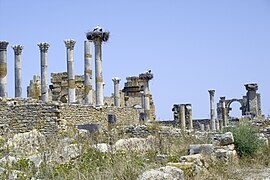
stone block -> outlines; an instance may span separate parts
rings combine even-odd
[[[223,134],[215,134],[212,138],[212,143],[216,145],[217,146],[226,146],[234,143],[234,141],[233,134],[231,132],[227,132]]]
[[[214,148],[213,144],[192,144],[194,145],[190,145],[188,152],[190,152],[187,154],[191,155],[196,154],[201,154],[207,156],[212,156],[210,155],[214,152]]]

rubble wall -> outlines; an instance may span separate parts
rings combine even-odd
[[[90,106],[80,105],[68,105],[63,103],[55,102],[49,102],[45,103],[38,100],[30,99],[23,99],[15,98],[11,99],[0,99],[0,135],[7,133],[14,133],[27,132],[36,129],[45,134],[52,134],[58,131],[66,125],[74,125],[90,123],[97,123],[103,125],[106,129],[108,122],[108,114],[114,114],[116,118],[116,125],[121,124],[135,124],[139,123],[139,113],[137,109],[131,108],[123,107],[125,108],[118,108],[110,107],[99,109]]]

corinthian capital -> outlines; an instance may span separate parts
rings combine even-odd
[[[2,51],[6,51],[7,47],[9,43],[10,42],[4,41],[0,41],[0,50]]]
[[[46,42],[37,44],[39,47],[41,52],[47,53],[48,52],[48,48],[51,46],[47,43]]]
[[[210,96],[214,96],[215,90],[208,90],[208,91],[210,95]]]
[[[65,40],[64,42],[67,48],[68,49],[73,50],[75,45],[76,41],[72,39],[67,39],[69,40]]]
[[[12,47],[14,51],[15,55],[21,55],[21,54],[23,47],[22,45],[16,45],[12,46]]]

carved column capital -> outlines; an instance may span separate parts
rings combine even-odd
[[[0,41],[0,51],[6,51],[7,49],[7,45],[8,47],[9,42],[5,41]]]
[[[21,55],[23,47],[22,45],[16,45],[12,46],[12,47],[14,51],[15,55]]]
[[[41,52],[46,53],[48,52],[48,48],[51,46],[47,43],[46,42],[37,44],[39,47]]]
[[[115,78],[112,78],[112,80],[114,83],[115,84],[119,84],[121,79],[117,77],[113,77]]]
[[[210,95],[210,96],[214,96],[215,90],[208,90],[208,91]]]
[[[72,39],[67,39],[69,40],[65,40],[64,42],[66,46],[67,49],[74,50],[74,48],[76,41]]]

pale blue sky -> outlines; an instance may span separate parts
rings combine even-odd
[[[0,0],[0,40],[6,40],[10,42],[8,49],[8,95],[14,98],[14,57],[11,45],[20,44],[25,47],[22,54],[23,72],[23,94],[26,98],[26,88],[34,74],[40,74],[40,57],[37,42],[50,42],[49,55],[49,72],[66,71],[66,50],[63,39],[76,39],[75,52],[75,62],[76,74],[83,74],[83,43],[87,31],[93,29],[98,23],[112,34],[109,41],[103,45],[103,72],[105,83],[105,95],[110,95],[113,91],[113,84],[111,78],[117,76],[122,79],[121,86],[124,85],[125,77],[139,74],[151,68],[155,76],[149,85],[154,97],[158,119],[172,119],[171,107],[175,103],[193,103],[193,118],[209,118],[209,98],[208,89],[216,89],[215,99],[216,103],[221,95],[230,98],[241,98],[245,93],[244,83],[257,82],[262,98],[262,109],[264,114],[270,114],[270,96],[268,75],[270,56],[270,0],[264,0],[132,0],[128,1],[120,0],[111,1],[107,0],[94,1],[90,0],[48,0],[44,1],[32,0]],[[233,113],[240,114],[238,103],[232,103]]]

